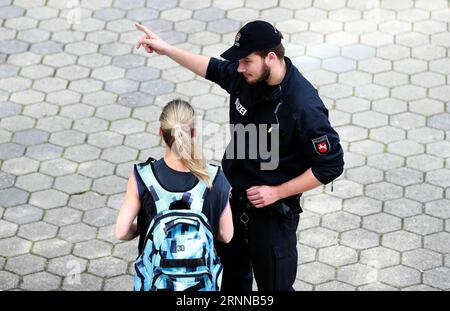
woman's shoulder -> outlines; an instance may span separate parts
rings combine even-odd
[[[230,185],[228,180],[225,175],[223,171],[220,167],[218,167],[218,171],[213,181],[212,191],[229,191]]]

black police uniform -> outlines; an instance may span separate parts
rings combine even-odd
[[[285,57],[287,71],[281,85],[271,87],[264,83],[253,85],[247,83],[243,74],[237,72],[238,63],[211,58],[207,68],[206,79],[217,83],[230,94],[230,109],[229,114],[230,124],[266,124],[279,131],[279,164],[275,170],[261,170],[261,163],[271,161],[259,155],[254,159],[229,159],[225,154],[222,162],[223,170],[232,187],[231,204],[235,229],[232,241],[228,245],[219,243],[218,250],[224,265],[223,290],[235,290],[250,291],[252,287],[252,269],[259,290],[291,290],[296,277],[297,265],[297,241],[296,232],[301,211],[299,199],[301,194],[284,199],[264,208],[254,208],[249,202],[246,196],[246,189],[256,185],[279,185],[300,175],[310,168],[317,179],[325,185],[341,175],[343,168],[343,151],[339,142],[339,137],[328,121],[328,111],[319,97],[317,91],[299,72],[289,59]],[[232,140],[229,144],[236,144],[236,140]]]

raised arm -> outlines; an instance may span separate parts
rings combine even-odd
[[[148,28],[140,24],[136,23],[135,26],[145,34],[137,41],[136,48],[139,49],[142,45],[149,54],[155,52],[160,55],[165,55],[184,67],[190,70],[200,76],[205,77],[207,69],[210,59],[210,57],[194,54],[184,50],[171,45],[166,42],[159,37]]]

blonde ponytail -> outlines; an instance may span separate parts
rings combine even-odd
[[[206,170],[206,162],[201,147],[196,144],[193,135],[195,127],[195,112],[190,104],[180,99],[176,99],[171,101],[164,107],[160,117],[161,128],[163,132],[163,138],[165,142],[171,149],[175,156],[179,158],[183,165],[187,167],[198,179],[204,182],[211,188],[212,186],[212,182]]]

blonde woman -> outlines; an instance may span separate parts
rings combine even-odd
[[[206,246],[216,239],[227,244],[233,236],[233,224],[231,210],[229,204],[230,185],[220,168],[205,162],[201,148],[194,143],[195,132],[195,113],[190,104],[182,100],[177,99],[170,102],[164,107],[160,116],[160,133],[166,145],[164,157],[156,161],[151,158],[146,162],[134,166],[134,170],[129,179],[125,199],[118,216],[115,231],[116,238],[120,240],[130,240],[139,236],[138,250],[140,254],[136,262],[135,290],[219,290],[221,281],[221,270],[220,261],[213,247]],[[216,274],[212,280],[208,277],[211,273]],[[209,229],[213,235],[208,235]]]

